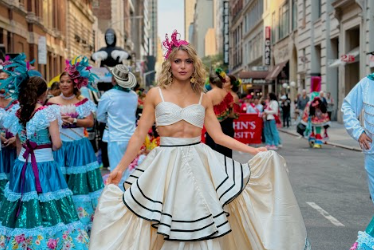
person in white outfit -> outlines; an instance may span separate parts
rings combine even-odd
[[[128,145],[128,143],[136,128],[136,112],[138,101],[138,95],[130,89],[136,86],[136,78],[125,65],[119,64],[114,67],[109,69],[113,76],[114,87],[110,90],[104,93],[99,102],[97,114],[97,120],[107,124],[108,156],[109,157],[110,171],[112,171],[117,166],[126,150]],[[125,181],[122,178],[120,185]]]

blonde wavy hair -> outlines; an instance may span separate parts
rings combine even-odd
[[[187,45],[182,45],[178,47],[174,47],[172,51],[168,57],[163,63],[161,72],[158,78],[158,86],[164,88],[168,88],[172,84],[173,78],[171,71],[171,64],[174,59],[176,55],[177,51],[182,50],[186,52],[192,60],[194,68],[194,72],[191,78],[195,78],[195,82],[191,82],[191,87],[195,93],[200,94],[204,89],[205,79],[206,73],[205,68],[201,60],[197,55],[196,50],[189,44]]]

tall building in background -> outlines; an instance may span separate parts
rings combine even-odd
[[[149,22],[149,55],[155,56],[156,58],[157,54],[157,48],[158,20],[158,0],[149,0],[148,8]]]
[[[197,0],[194,13],[193,28],[192,26],[193,32],[193,40],[190,41],[196,49],[199,56],[202,57],[206,56],[205,47],[206,49],[206,38],[208,30],[214,27],[214,21],[213,0]],[[213,39],[209,39],[210,42]]]
[[[125,34],[125,22],[132,22],[127,18],[126,20],[125,7],[124,9],[125,2],[121,0],[94,0],[93,3],[93,14],[97,17],[98,23],[98,27],[104,34],[108,28],[112,28],[115,32],[117,37],[116,46],[124,48],[126,35]]]
[[[193,22],[195,9],[196,0],[184,0],[184,23],[185,29],[184,39],[188,41],[191,41],[190,32],[189,33],[191,23]]]

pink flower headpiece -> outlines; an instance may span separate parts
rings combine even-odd
[[[9,55],[7,55],[6,54],[5,59],[4,61],[0,59],[0,68],[2,69],[7,65],[8,65],[12,64],[12,60],[11,62],[10,59]]]
[[[165,35],[165,41],[163,41],[163,45],[167,50],[164,56],[166,60],[168,58],[174,47],[179,47],[183,45],[187,45],[189,44],[187,41],[178,39],[178,37],[176,36],[181,35],[176,31],[178,30],[174,30],[174,31],[171,36],[171,40],[169,42],[168,34]]]

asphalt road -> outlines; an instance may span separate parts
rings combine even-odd
[[[282,133],[280,133],[283,140],[283,147],[277,151],[286,159],[289,170],[289,177],[302,212],[307,229],[309,239],[312,245],[312,250],[338,250],[349,249],[356,239],[358,230],[364,231],[374,214],[373,205],[370,200],[366,180],[366,173],[364,169],[364,157],[362,153],[325,145],[320,149],[310,149],[306,140]],[[233,158],[243,163],[250,158],[250,156],[235,152]]]

